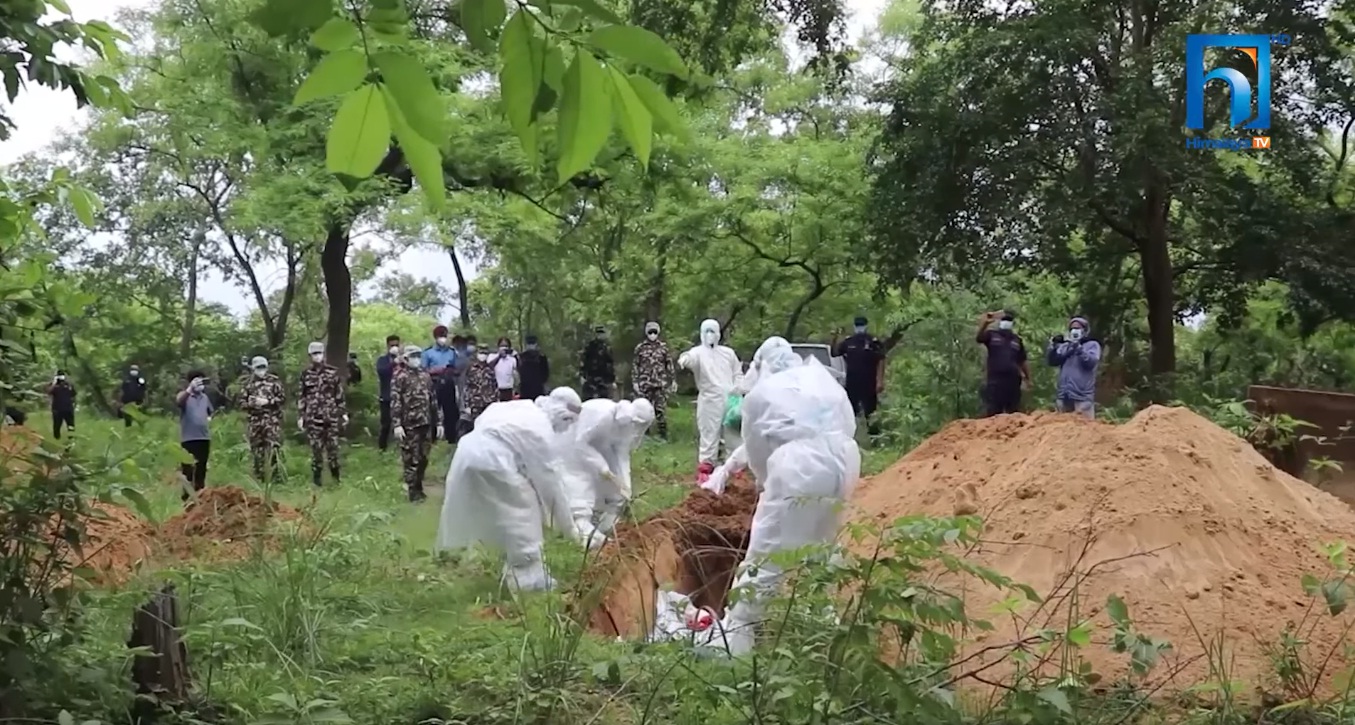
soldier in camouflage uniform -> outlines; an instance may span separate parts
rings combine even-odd
[[[476,350],[476,341],[473,336],[467,338],[467,349],[473,351],[473,358],[465,373],[466,400],[462,407],[460,424],[463,434],[473,430],[475,419],[498,398],[498,389],[493,367],[487,362],[488,354],[484,351]]]
[[[660,327],[657,322],[648,322],[645,326],[645,340],[637,345],[634,351],[632,375],[635,394],[648,400],[654,407],[656,429],[660,438],[667,440],[666,409],[666,399],[675,386],[675,373],[673,361],[666,343],[659,339]]]
[[[585,400],[601,398],[612,398],[615,384],[615,370],[613,354],[607,339],[605,327],[599,325],[594,328],[595,338],[589,341],[582,350],[580,363],[581,397]]]
[[[262,483],[270,474],[274,481],[281,481],[283,476],[278,457],[282,442],[283,408],[285,397],[283,385],[278,377],[270,372],[267,359],[257,355],[250,362],[250,376],[241,378],[235,387],[235,405],[247,415],[247,438],[252,455],[254,476]]]
[[[322,474],[322,459],[327,459],[330,471],[336,483],[340,480],[339,439],[343,428],[348,423],[344,388],[338,369],[325,363],[324,344],[320,342],[311,342],[308,348],[311,365],[301,372],[298,426],[305,434],[311,449],[311,463],[313,484],[320,487]]]
[[[404,365],[397,368],[391,386],[391,416],[394,434],[400,446],[403,470],[403,479],[410,501],[416,503],[426,500],[423,483],[433,442],[443,437],[443,427],[439,422],[439,412],[432,378],[421,369],[423,350],[415,344],[404,347]]]

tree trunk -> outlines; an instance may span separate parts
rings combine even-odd
[[[670,240],[666,237],[662,237],[657,246],[656,262],[654,271],[650,281],[650,288],[646,296],[644,305],[646,321],[662,322],[665,298],[666,270]]]
[[[192,235],[189,261],[187,293],[179,352],[180,359],[187,360],[191,353],[191,346],[195,323],[199,276],[198,263],[201,248],[205,240],[205,234],[199,229]]]
[[[1167,235],[1167,202],[1160,188],[1149,187],[1144,205],[1147,212],[1147,233],[1140,246],[1143,288],[1147,309],[1150,348],[1149,355],[1149,394],[1151,403],[1165,403],[1172,399],[1175,364],[1175,319],[1174,276]]]
[[[331,365],[337,368],[342,379],[347,380],[347,359],[349,344],[352,307],[352,281],[346,258],[350,240],[347,225],[331,224],[321,255],[321,264],[327,301],[326,342],[326,356]]]
[[[457,285],[458,302],[460,323],[463,333],[469,333],[471,326],[469,308],[468,285],[454,246],[448,246],[447,250],[452,262]]]
[[[821,275],[816,272],[811,274],[812,287],[796,305],[790,315],[785,328],[784,335],[786,340],[793,343],[796,339],[796,333],[802,317],[804,313],[812,303],[823,295],[827,288],[822,282]]]
[[[304,257],[305,250],[297,248],[296,244],[286,242],[286,276],[285,285],[276,316],[276,322],[271,331],[268,342],[268,349],[272,352],[279,350],[285,343],[291,311],[294,305],[299,279],[299,268]]]

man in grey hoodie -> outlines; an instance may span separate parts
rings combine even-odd
[[[1059,368],[1056,391],[1055,407],[1058,412],[1076,413],[1090,419],[1095,419],[1095,395],[1097,371],[1101,355],[1101,348],[1098,342],[1088,337],[1090,330],[1088,321],[1079,315],[1069,319],[1067,336],[1060,334],[1050,339],[1045,358],[1050,366]]]

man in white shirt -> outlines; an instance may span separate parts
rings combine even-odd
[[[515,379],[518,361],[515,353],[508,338],[499,338],[497,350],[488,357],[486,361],[494,369],[499,401],[509,401],[514,399]]]

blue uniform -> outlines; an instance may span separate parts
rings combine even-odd
[[[423,351],[422,356],[422,362],[424,370],[432,371],[439,368],[445,368],[451,366],[455,363],[457,356],[456,352],[452,347],[444,348],[440,348],[433,346]]]

